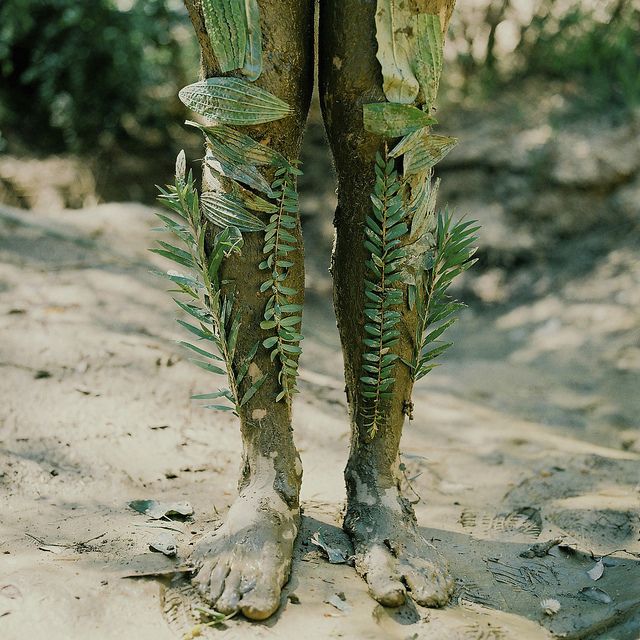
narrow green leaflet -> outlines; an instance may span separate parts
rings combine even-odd
[[[205,21],[205,26],[215,55],[221,70],[224,73],[244,67],[247,44],[247,24],[245,13],[244,0],[201,0],[202,9]]]
[[[260,22],[260,12],[257,0],[243,0],[245,9],[245,19],[247,27],[247,38],[245,59],[242,73],[251,81],[257,80],[262,71],[262,38]]]
[[[210,221],[217,226],[222,227],[234,227],[241,231],[250,232],[264,230],[265,224],[253,214],[248,211],[238,199],[231,195],[214,191],[206,191],[201,194],[200,198],[203,215]]]
[[[415,21],[416,26],[415,41],[414,72],[420,86],[421,97],[429,112],[433,107],[437,96],[443,64],[443,48],[444,44],[441,21],[439,15],[427,14],[417,14]]]
[[[241,78],[225,77],[214,77],[187,86],[180,90],[179,97],[184,104],[195,112],[209,118],[216,124],[239,125],[252,125],[264,123],[280,119],[290,114],[291,110],[287,104],[272,94]]]
[[[363,117],[365,130],[385,137],[399,137],[437,123],[435,119],[419,109],[409,105],[384,102],[386,103],[373,103],[363,105]]]
[[[364,246],[370,254],[366,262],[364,324],[365,335],[363,339],[364,347],[362,370],[360,380],[363,400],[362,419],[370,437],[374,437],[385,421],[385,405],[392,396],[393,383],[395,382],[394,371],[398,355],[391,350],[397,342],[400,333],[396,328],[402,317],[403,292],[396,284],[401,282],[405,251],[400,244],[408,232],[403,205],[402,188],[392,159],[385,160],[378,152],[375,165],[376,181],[374,191],[371,197],[372,208],[366,219]]]
[[[414,51],[414,9],[408,0],[377,0],[377,8],[375,17],[376,29],[376,37],[378,45],[377,57],[381,65],[383,78],[383,88],[386,98],[391,102],[409,104],[413,103],[418,96],[419,84],[413,69]]]

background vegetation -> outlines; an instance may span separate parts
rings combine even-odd
[[[176,87],[186,78],[186,61],[195,54],[181,4],[176,0],[132,0],[127,4],[110,0],[5,0],[0,7],[0,120],[4,131],[13,131],[18,141],[35,150],[84,152],[111,147],[115,141],[130,138],[143,139],[152,132],[162,138],[168,121],[177,115]]]
[[[56,154],[76,158],[91,171],[99,200],[155,200],[155,183],[170,175],[176,150],[184,146],[191,158],[201,153],[197,137],[181,125],[187,114],[176,96],[178,89],[192,81],[199,71],[197,47],[181,0],[4,0],[0,5],[0,152],[15,158],[44,158]],[[640,105],[640,0],[459,0],[445,53],[448,58],[441,103],[452,105],[454,114],[463,106],[476,113],[485,112],[502,96],[519,92],[519,86],[538,86],[534,94],[547,97],[555,93],[562,96],[562,110],[550,116],[551,122],[596,117],[619,123],[629,119]],[[317,110],[311,114],[310,144],[323,146],[320,119]],[[21,196],[10,196],[8,202],[21,203]]]

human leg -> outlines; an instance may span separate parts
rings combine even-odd
[[[221,271],[224,292],[233,294],[234,308],[241,322],[232,356],[231,371],[237,374],[259,341],[259,346],[236,391],[237,403],[243,446],[239,496],[231,507],[224,524],[201,539],[192,555],[197,571],[195,579],[203,594],[217,610],[227,614],[240,610],[251,619],[265,619],[278,608],[281,589],[289,575],[293,546],[299,525],[299,492],[302,474],[300,460],[292,438],[290,388],[283,394],[283,358],[262,343],[274,335],[274,323],[266,320],[265,311],[273,289],[263,286],[270,273],[264,268],[266,240],[265,232],[244,232],[241,255],[231,254],[223,260]],[[292,115],[264,124],[237,128],[265,145],[293,164],[298,156],[313,84],[313,2],[309,0],[262,0],[259,4],[262,39],[262,72],[254,83],[291,106]],[[295,239],[294,250],[287,252],[287,274],[282,283],[292,291],[286,298],[289,305],[302,305],[304,286],[302,240],[298,219],[286,229]],[[200,2],[185,0],[202,50],[203,78],[220,76],[218,61],[211,46]],[[203,191],[211,190],[216,180],[223,180],[205,163],[203,175]],[[261,169],[264,178],[272,185],[277,178],[273,165]],[[269,195],[277,215],[282,212],[281,201]],[[261,381],[253,396],[243,398],[252,384]],[[298,357],[293,349],[287,353],[291,363]]]
[[[369,0],[325,0],[321,4],[320,39],[320,90],[324,119],[338,174],[338,205],[335,215],[336,239],[332,263],[334,282],[334,301],[345,363],[346,387],[352,426],[351,449],[346,469],[347,507],[344,525],[352,537],[356,552],[356,568],[366,579],[373,596],[384,605],[399,605],[404,601],[407,589],[419,604],[441,606],[448,601],[454,584],[444,562],[419,531],[412,508],[398,490],[398,453],[403,424],[411,402],[411,392],[415,374],[403,361],[412,361],[418,319],[416,309],[404,304],[406,291],[396,280],[383,303],[380,286],[373,291],[373,298],[366,297],[365,280],[372,278],[370,271],[371,251],[364,247],[366,220],[372,208],[371,196],[377,183],[385,184],[390,198],[397,192],[389,185],[398,178],[391,170],[394,161],[386,154],[384,137],[365,131],[363,120],[363,104],[384,102],[383,79],[376,55],[376,2]],[[385,324],[384,313],[393,327],[388,347],[381,345],[377,360],[364,340],[371,344],[381,337],[377,328],[365,328],[369,317],[377,317],[380,325]],[[422,2],[431,13],[440,13],[445,27],[454,2]],[[364,395],[362,377],[374,376],[377,365],[391,382],[383,385],[379,374],[375,386],[370,378]],[[363,311],[367,299],[378,301],[380,310],[371,309],[368,317]],[[372,389],[381,389],[385,397],[378,402]],[[384,156],[376,172],[376,156],[379,152]]]

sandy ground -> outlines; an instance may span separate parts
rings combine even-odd
[[[416,420],[407,426],[402,448],[409,496],[420,500],[415,509],[427,535],[448,558],[459,581],[453,605],[435,612],[410,605],[385,611],[368,596],[365,585],[346,564],[329,564],[309,539],[315,532],[349,552],[339,525],[344,494],[341,476],[348,447],[348,426],[337,337],[328,299],[312,295],[305,317],[305,352],[295,415],[296,440],[304,462],[304,523],[280,614],[259,625],[235,618],[206,636],[224,638],[342,638],[534,640],[552,637],[636,640],[640,633],[640,445],[638,439],[640,348],[640,268],[631,250],[619,249],[598,264],[595,271],[567,279],[550,293],[515,306],[469,309],[456,329],[456,344],[445,366],[431,373],[416,392]],[[219,383],[189,363],[175,340],[182,338],[168,294],[150,270],[163,264],[145,250],[153,241],[151,209],[135,205],[103,205],[93,209],[42,215],[2,211],[0,218],[0,633],[1,639],[170,639],[190,631],[189,594],[154,579],[121,576],[171,568],[174,562],[148,549],[161,530],[175,535],[180,563],[199,534],[223,516],[234,496],[239,446],[238,429],[232,418],[200,408],[188,396],[215,388]],[[191,502],[195,515],[186,521],[154,521],[126,507],[131,499]],[[558,538],[565,542],[536,557],[531,545]],[[560,611],[547,616],[540,603],[547,598],[558,600]],[[475,288],[495,286],[486,276]]]

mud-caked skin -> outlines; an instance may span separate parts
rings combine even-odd
[[[449,601],[455,585],[444,560],[433,546],[422,535],[418,529],[415,516],[410,504],[402,497],[396,487],[383,488],[376,485],[366,485],[356,476],[351,476],[348,503],[343,527],[350,535],[354,545],[356,570],[367,582],[371,595],[381,604],[387,606],[398,606],[403,604],[408,594],[417,604],[432,607],[444,606]]]
[[[240,610],[248,619],[263,620],[272,615],[279,607],[281,591],[289,577],[294,543],[299,528],[300,516],[299,509],[289,507],[272,487],[250,486],[239,496],[230,509],[224,523],[219,529],[204,536],[198,543],[192,555],[196,570],[194,581],[204,598],[220,613],[230,614]]]
[[[351,420],[351,448],[345,476],[347,488],[347,509],[344,527],[351,536],[356,550],[356,569],[366,578],[372,595],[383,605],[401,605],[408,593],[416,602],[429,606],[444,606],[452,596],[453,584],[445,562],[419,532],[413,511],[397,490],[398,455],[406,408],[411,399],[412,383],[409,368],[399,363],[394,370],[393,395],[381,412],[382,425],[373,438],[363,417],[363,398],[360,392],[364,330],[363,320],[365,265],[368,256],[364,244],[365,219],[371,210],[371,195],[375,182],[375,154],[384,148],[385,140],[364,130],[362,104],[385,101],[382,74],[376,54],[375,0],[324,0],[320,5],[319,88],[324,121],[338,176],[338,205],[335,215],[336,239],[332,260],[335,307],[344,358],[346,388]],[[393,351],[406,361],[411,361],[417,318],[416,312],[406,307],[397,328],[401,334]],[[419,4],[428,12],[441,15],[445,29],[455,0],[421,0]]]
[[[352,426],[351,450],[345,475],[348,499],[345,528],[352,538],[356,552],[356,568],[367,581],[373,597],[386,606],[402,605],[408,594],[420,604],[442,607],[449,599],[454,585],[443,560],[420,534],[410,505],[399,495],[395,475],[406,404],[410,402],[412,381],[408,367],[396,366],[393,398],[388,402],[378,434],[372,439],[363,421],[359,382],[362,365],[364,325],[363,308],[366,252],[363,243],[365,220],[371,208],[370,195],[375,184],[374,161],[386,141],[363,130],[362,104],[385,101],[375,35],[375,0],[324,0],[320,3],[319,78],[322,110],[338,176],[338,207],[335,214],[336,240],[332,262],[335,307],[345,363],[345,379]],[[279,389],[278,372],[265,349],[258,350],[248,374],[253,382],[266,373],[264,384],[239,412],[244,453],[238,500],[232,505],[223,526],[202,538],[191,557],[197,569],[194,580],[210,605],[222,613],[240,612],[254,620],[267,619],[279,606],[282,588],[289,575],[294,542],[299,526],[299,491],[302,472],[291,434],[291,403],[274,401]],[[313,84],[314,0],[260,0],[263,41],[263,72],[256,84],[289,103],[293,115],[245,131],[292,161],[298,157]],[[241,255],[226,259],[221,267],[242,313],[242,326],[235,351],[239,363],[256,341],[268,337],[259,327],[267,297],[259,293],[264,273],[258,268],[263,258],[263,236],[247,233]],[[202,50],[203,77],[217,76],[216,64],[197,0],[185,0]],[[411,361],[417,316],[414,309],[403,311],[397,350],[399,357]],[[291,286],[299,292],[294,303],[303,304],[304,278],[302,250],[289,254]],[[429,13],[443,13],[445,29],[454,0],[420,0],[416,3]],[[302,246],[300,224],[292,232]]]
[[[269,350],[260,348],[253,359],[245,380],[245,385],[267,376],[258,391],[239,410],[243,455],[238,497],[231,507],[221,527],[206,534],[198,543],[191,557],[196,569],[193,580],[211,607],[227,615],[239,611],[250,619],[261,620],[273,615],[280,603],[281,589],[289,577],[294,543],[299,527],[299,494],[302,472],[300,461],[293,440],[290,401],[273,402],[280,391],[279,370],[271,360]],[[313,0],[259,0],[263,46],[262,73],[255,84],[285,101],[292,108],[292,114],[282,119],[251,127],[241,127],[242,131],[293,162],[298,158],[313,86]],[[245,233],[241,255],[229,256],[222,264],[222,276],[234,296],[236,309],[241,313],[242,326],[237,338],[234,367],[238,367],[257,341],[261,342],[271,334],[260,328],[268,293],[260,291],[265,272],[258,267],[263,260],[264,233]],[[220,76],[204,21],[201,0],[184,0],[200,45],[202,56],[201,79]],[[287,284],[299,292],[291,301],[302,306],[304,293],[304,265],[300,223],[289,232],[296,236],[296,251],[288,254],[288,259],[295,264],[288,270]],[[274,179],[274,167],[263,168],[264,177],[270,182]]]

